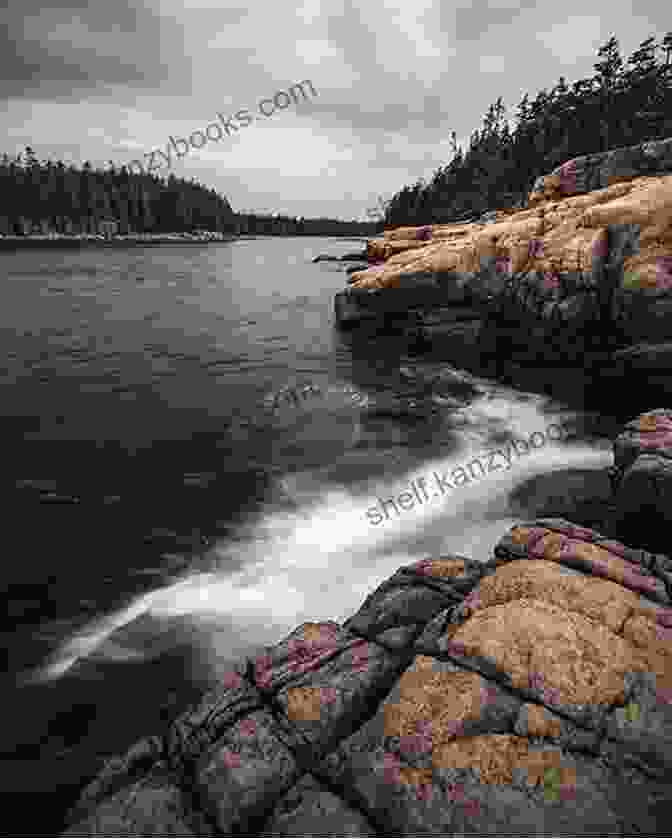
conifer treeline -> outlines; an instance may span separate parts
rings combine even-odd
[[[381,222],[350,221],[318,217],[314,219],[274,214],[237,214],[238,233],[256,235],[285,235],[296,236],[300,235],[317,236],[358,236],[371,237],[383,231]]]
[[[0,232],[4,235],[28,235],[32,233],[99,234],[105,231],[105,222],[114,221],[120,234],[193,232],[199,229],[231,234],[310,235],[372,235],[381,225],[325,219],[306,219],[275,215],[235,214],[226,198],[194,181],[177,178],[171,173],[166,180],[154,174],[131,173],[125,166],[117,168],[111,161],[108,169],[94,169],[88,161],[81,167],[48,160],[39,162],[31,146],[12,159],[5,153],[0,159]]]
[[[4,234],[51,233],[99,233],[104,220],[116,220],[121,234],[138,233],[190,232],[199,227],[219,232],[229,232],[235,229],[234,214],[227,200],[196,182],[170,176],[164,181],[154,175],[130,173],[125,167],[116,168],[113,163],[107,170],[95,169],[86,161],[81,168],[61,162],[39,161],[31,148],[27,147],[24,153],[11,160],[5,153],[0,160],[0,231]]]
[[[547,173],[565,160],[645,141],[672,136],[672,35],[671,31],[658,43],[654,36],[646,38],[625,63],[621,56],[617,39],[613,36],[598,50],[594,76],[575,82],[570,89],[563,76],[550,92],[543,88],[532,102],[526,92],[518,107],[516,128],[512,131],[504,117],[505,109],[501,96],[487,110],[481,130],[473,131],[466,154],[457,144],[455,131],[451,133],[453,158],[447,166],[438,168],[429,184],[422,180],[397,192],[386,205],[385,225],[392,226],[453,222],[492,209],[520,206],[538,176]]]

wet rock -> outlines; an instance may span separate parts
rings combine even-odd
[[[311,262],[316,263],[324,261],[336,261],[338,262],[362,260],[367,258],[366,250],[359,252],[352,252],[341,256],[325,255],[317,255]]]
[[[274,694],[274,701],[281,714],[278,719],[294,749],[303,759],[312,762],[340,739],[352,732],[358,723],[373,711],[409,660],[410,650],[394,654],[380,645],[341,629],[337,630],[330,624],[304,624],[266,655],[255,660],[255,671],[258,687]]]
[[[71,811],[67,835],[603,835],[660,835],[672,814],[672,588],[672,560],[562,518],[543,518],[519,523],[500,539],[490,560],[482,564],[457,555],[431,557],[401,568],[375,590],[344,625],[329,621],[302,624],[279,643],[234,668],[202,702],[179,717],[163,736],[141,741],[123,757],[109,763]],[[617,447],[616,491],[649,451],[645,435],[659,433],[669,414],[658,411],[628,427]]]
[[[346,269],[346,273],[349,275],[356,272],[364,270],[368,267],[368,264],[358,263],[352,266],[348,266]]]
[[[108,798],[86,818],[74,824],[61,835],[70,836],[129,836],[134,837],[161,836],[216,836],[217,834],[202,814],[192,808],[189,796],[177,784],[177,778],[168,771],[154,768],[145,776]]]
[[[86,819],[103,800],[115,794],[151,769],[164,755],[163,741],[157,737],[147,737],[136,742],[124,755],[110,759],[95,779],[87,785],[81,793],[76,804],[69,812],[67,818],[70,823],[76,823]]]
[[[390,579],[386,581],[372,594],[368,597],[358,612],[345,623],[343,627],[393,649],[404,648],[419,635],[427,622],[442,608],[462,598],[449,588],[443,589],[425,584],[421,571],[408,573],[405,569],[399,571]]]
[[[311,774],[306,774],[279,802],[260,836],[265,837],[283,836],[288,837],[339,837],[343,836],[360,837],[378,835],[362,813],[348,805],[343,800],[321,784]]]
[[[672,496],[672,411],[665,409],[657,409],[648,412],[629,422],[614,443],[614,467],[612,473],[615,495],[614,529],[623,538],[631,538],[637,533],[641,533],[640,542],[654,550],[670,552],[672,548],[666,534],[672,519],[670,500]],[[672,592],[672,577],[667,581]]]
[[[245,675],[245,665],[241,665],[221,675],[218,686],[208,692],[196,706],[187,710],[172,723],[165,737],[165,751],[167,760],[174,766],[192,763],[228,729],[241,718],[263,707],[263,700],[252,680]],[[247,676],[252,676],[249,667]]]
[[[194,791],[203,809],[221,834],[230,835],[234,832],[255,832],[255,827],[268,816],[278,801],[293,785],[301,774],[297,761],[283,741],[282,733],[269,711],[262,709],[251,714],[233,725],[200,759],[194,773]]]
[[[612,484],[607,470],[570,469],[572,470],[556,470],[551,473],[532,477],[518,486],[510,496],[510,508],[513,515],[529,518],[540,516],[563,517],[588,527],[602,527],[609,519],[613,512]]]

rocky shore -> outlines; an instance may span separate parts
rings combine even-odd
[[[543,367],[586,376],[586,385],[606,393],[625,377],[638,404],[645,406],[662,395],[672,395],[672,169],[672,138],[570,160],[536,181],[525,208],[491,211],[474,222],[394,229],[367,243],[368,268],[350,273],[347,288],[335,295],[336,324],[383,333],[391,327],[405,331],[412,343],[459,367],[504,379],[518,368]]]
[[[566,515],[520,522],[501,537],[487,563],[452,554],[429,558],[401,569],[377,588],[342,626],[335,622],[305,623],[257,658],[240,661],[198,705],[181,714],[164,732],[137,742],[124,756],[112,761],[84,791],[69,817],[68,836],[197,836],[594,835],[668,835],[672,807],[672,560],[665,555],[672,485],[672,411],[659,408],[630,421],[614,443],[614,466],[608,472],[613,497],[598,531]]]

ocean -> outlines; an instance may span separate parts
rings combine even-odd
[[[344,620],[399,566],[448,551],[486,560],[496,542],[516,520],[535,513],[536,495],[523,489],[567,470],[593,472],[609,465],[617,418],[584,409],[580,395],[570,404],[482,379],[441,362],[413,355],[397,336],[370,338],[334,328],[333,297],[348,279],[342,262],[311,263],[319,253],[338,255],[363,247],[355,240],[262,237],[201,246],[0,252],[0,441],[4,548],[0,582],[4,603],[3,646],[8,655],[2,686],[4,716],[0,737],[0,778],[15,836],[60,830],[64,808],[107,757],[123,752],[140,736],[159,732],[235,661],[279,640],[304,620]],[[531,440],[538,442],[497,469],[477,468],[516,439]],[[408,494],[423,476],[428,493],[409,506]],[[472,478],[461,482],[436,479],[461,469]],[[555,422],[573,431],[562,439],[546,430]]]

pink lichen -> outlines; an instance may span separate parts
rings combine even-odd
[[[611,540],[604,540],[599,543],[599,546],[620,557],[626,559],[627,554],[627,550],[622,543]]]
[[[537,239],[531,239],[528,245],[529,257],[533,259],[543,257],[544,253],[544,245],[543,240]]]
[[[567,529],[566,535],[570,538],[575,539],[584,540],[592,543],[595,538],[594,532],[587,528],[585,528],[575,525],[573,525]]]
[[[242,736],[247,737],[251,737],[257,734],[257,724],[255,720],[251,719],[245,719],[240,722],[238,727],[240,732]]]
[[[257,656],[255,660],[255,678],[258,686],[262,688],[270,688],[273,679],[272,658],[268,655]]]
[[[479,588],[474,588],[465,598],[463,602],[464,606],[470,609],[478,609],[482,607],[482,602]]]
[[[658,704],[672,704],[672,688],[658,688],[656,692],[656,700]]]
[[[556,290],[561,288],[561,283],[557,273],[546,271],[543,274],[543,281],[544,287],[548,290]]]
[[[464,801],[465,797],[464,786],[461,784],[448,784],[447,789],[447,795],[449,800],[460,801]]]
[[[542,696],[542,701],[548,704],[556,705],[560,703],[560,692],[558,689],[546,684],[544,673],[529,673],[529,685],[530,689],[540,692]]]
[[[224,674],[222,678],[222,684],[225,688],[230,689],[238,688],[242,685],[242,680],[239,674],[233,671]]]
[[[394,753],[386,752],[383,757],[383,773],[385,780],[389,783],[400,783],[400,774],[401,764],[399,759]]]
[[[465,645],[461,642],[450,639],[447,639],[444,645],[445,652],[451,655],[455,655],[462,656],[466,655],[466,649]]]
[[[241,762],[240,755],[234,752],[224,749],[220,754],[221,759],[223,764],[228,768],[240,768]]]
[[[448,720],[445,724],[445,729],[449,735],[456,736],[454,737],[464,736],[465,725],[463,720]]]
[[[574,801],[576,798],[576,786],[567,784],[561,784],[559,790],[559,796],[562,801]]]
[[[577,182],[576,161],[570,160],[560,166],[559,172],[560,180],[560,186],[561,192],[565,194],[574,193],[577,191]]]
[[[672,256],[663,256],[656,259],[656,264],[657,270],[656,274],[657,278],[657,288],[666,289],[672,288]]]
[[[592,243],[592,255],[596,258],[608,258],[608,241],[605,233],[601,232]]]
[[[672,641],[672,627],[658,625],[656,628],[656,636],[658,640],[667,642]]]
[[[543,548],[540,543],[543,538],[548,535],[549,532],[547,528],[539,527],[534,527],[529,529],[526,542],[528,553],[533,556],[543,557]]]
[[[512,259],[507,256],[496,257],[495,263],[496,273],[504,273],[508,274],[512,273]]]
[[[434,791],[432,784],[417,784],[415,791],[417,800],[422,800],[426,801],[431,799],[433,795]]]
[[[477,799],[471,799],[464,801],[461,805],[466,815],[474,817],[480,815],[480,801]]]
[[[417,573],[430,576],[432,575],[432,564],[433,560],[428,558],[419,561],[415,563],[410,567]]]
[[[648,431],[640,433],[647,436],[638,436],[637,443],[641,449],[648,449],[667,448],[672,446],[672,432],[669,430],[658,430],[651,432]]]
[[[370,665],[370,660],[372,656],[372,649],[370,644],[367,641],[363,640],[358,642],[352,647],[350,651],[352,658],[352,668],[354,672],[366,672]]]
[[[336,701],[338,694],[337,688],[329,687],[320,687],[320,697],[322,702],[327,703],[332,703]]]
[[[639,569],[626,567],[624,571],[623,578],[624,583],[627,587],[637,591],[656,592],[658,587],[656,579],[650,576],[646,576],[641,573]]]
[[[486,684],[481,686],[480,693],[481,703],[484,705],[497,701],[499,693],[497,688]]]
[[[448,800],[459,803],[466,815],[475,816],[480,815],[480,801],[477,799],[467,799],[465,793],[463,784],[449,784],[446,791]]]
[[[656,611],[656,622],[666,627],[672,627],[672,609],[661,608]]]

